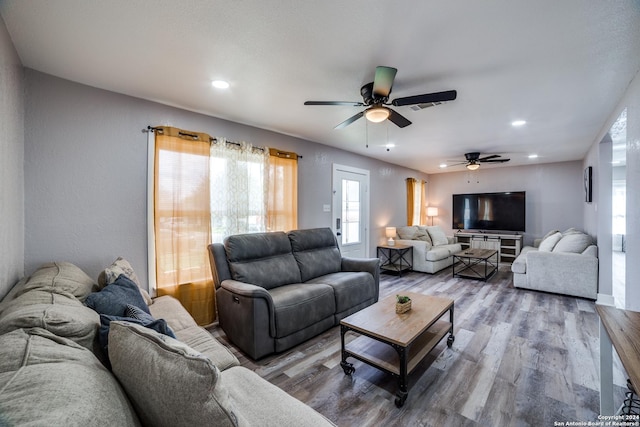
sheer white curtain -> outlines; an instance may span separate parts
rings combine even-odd
[[[228,142],[223,138],[216,138],[216,142],[211,144],[210,155],[211,203],[211,214],[212,238],[213,242],[222,242],[225,236],[236,234],[267,231],[267,200],[269,161],[269,148],[257,148],[247,143]]]

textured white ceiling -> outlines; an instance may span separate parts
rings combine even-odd
[[[0,0],[0,11],[24,66],[85,84],[311,140],[430,173],[443,171],[437,167],[443,160],[464,158],[464,152],[505,153],[513,160],[508,165],[582,159],[640,68],[640,0],[494,0],[451,2],[441,1],[335,0],[310,2],[287,0],[55,0]],[[358,107],[303,106],[305,100],[361,101],[359,87],[372,80],[377,64],[399,68],[390,98],[454,89],[458,91],[457,100],[420,111],[401,106],[395,109],[414,123],[403,130],[390,123],[372,124],[363,119],[340,131],[333,127],[362,109]],[[232,85],[226,92],[210,88],[211,79],[227,79]],[[509,124],[516,119],[528,120],[525,127],[514,128]],[[396,145],[389,152],[383,147],[388,141]],[[540,155],[535,161],[526,158],[531,152]]]

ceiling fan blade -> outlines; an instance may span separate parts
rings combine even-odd
[[[390,113],[388,119],[399,127],[403,128],[413,123],[400,114],[391,109],[388,109]]]
[[[364,116],[364,112],[359,112],[336,126],[335,127],[334,129],[341,129],[349,125]]]
[[[338,101],[307,101],[303,103],[305,104],[303,105],[320,105],[341,106],[364,106],[364,104],[360,102]]]
[[[494,154],[495,155],[491,155],[481,158],[479,158],[478,161],[483,162],[488,161],[495,158],[501,157],[500,155]]]
[[[392,101],[392,105],[397,106],[401,106],[419,104],[435,103],[439,102],[450,101],[455,100],[457,96],[457,90],[450,90],[448,91],[417,95],[407,97],[397,98]]]
[[[502,163],[510,161],[510,159],[493,159],[491,160],[487,160],[481,161],[484,163]]]
[[[380,97],[384,98],[388,97],[391,91],[397,70],[398,69],[390,67],[382,66],[377,66],[375,73],[373,89],[373,93],[374,97]]]

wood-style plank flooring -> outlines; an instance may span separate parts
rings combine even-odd
[[[409,395],[404,406],[398,409],[394,404],[398,381],[391,376],[351,358],[357,371],[351,376],[346,376],[340,366],[340,333],[338,326],[288,351],[256,361],[248,358],[228,341],[223,331],[216,324],[208,329],[213,335],[231,348],[243,365],[315,409],[340,426],[553,426],[555,421],[596,421],[599,411],[599,347],[598,318],[592,301],[571,297],[513,288],[511,271],[505,266],[488,282],[451,277],[450,268],[433,275],[416,272],[406,273],[401,277],[381,274],[381,297],[409,291],[455,299],[455,341],[451,349],[442,341],[412,373],[409,380]],[[626,378],[617,362],[615,394],[616,404],[622,402]]]

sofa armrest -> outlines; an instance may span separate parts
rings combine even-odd
[[[269,314],[269,329],[272,337],[276,335],[275,316],[274,317],[275,310],[273,300],[270,293],[265,289],[259,286],[230,279],[222,281],[220,287],[234,296],[234,299],[240,297],[251,299],[260,299],[265,301],[267,306],[267,310]]]
[[[379,295],[379,286],[380,264],[379,258],[358,258],[342,257],[341,264],[341,271],[362,272],[367,272],[372,275],[376,286],[375,293],[375,300],[378,301]]]

